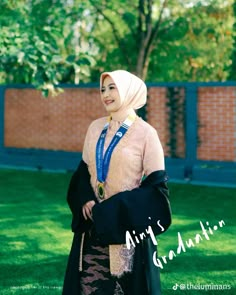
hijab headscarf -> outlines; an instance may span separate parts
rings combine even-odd
[[[114,70],[116,71],[102,73],[100,77],[100,86],[102,87],[104,79],[108,76],[112,78],[118,90],[120,96],[121,102],[121,106],[117,112],[116,111],[117,115],[126,114],[132,112],[132,111],[140,108],[146,104],[147,96],[147,88],[144,82],[140,78],[129,72],[124,70]]]

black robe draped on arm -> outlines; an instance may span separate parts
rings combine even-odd
[[[168,178],[164,170],[156,171],[152,173],[142,182],[140,187],[129,191],[121,192],[100,203],[98,203],[92,187],[90,183],[90,176],[87,165],[82,159],[79,166],[71,179],[67,196],[67,200],[73,216],[71,225],[74,236],[68,262],[63,289],[63,295],[76,295],[81,294],[79,284],[80,274],[79,270],[80,248],[81,237],[82,233],[93,227],[102,245],[117,244],[126,244],[125,235],[127,231],[135,231],[136,235],[145,231],[150,225],[155,235],[160,234],[167,230],[171,223],[171,212],[168,198],[169,194],[167,183]],[[134,266],[132,274],[132,295],[160,295],[160,287],[159,270],[151,261],[153,253],[156,249],[156,247],[149,238],[147,238],[135,246]],[[90,200],[95,200],[95,204],[92,210],[93,221],[84,219],[82,212],[83,205]],[[140,278],[147,278],[142,281]]]

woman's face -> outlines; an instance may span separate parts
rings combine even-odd
[[[118,111],[121,106],[121,101],[119,93],[117,88],[113,80],[110,76],[106,76],[103,82],[101,89],[101,94],[102,102],[107,112],[109,112],[109,113]]]

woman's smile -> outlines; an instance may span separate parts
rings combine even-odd
[[[104,100],[104,102],[106,105],[110,105],[111,103],[115,102],[115,100],[107,99],[108,100]]]

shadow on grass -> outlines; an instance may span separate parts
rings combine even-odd
[[[235,201],[234,197],[236,194],[236,189],[232,188],[225,188],[201,186],[195,186],[187,184],[169,184],[170,190],[170,200],[172,207],[174,217],[176,214],[185,216],[191,219],[215,219],[219,220],[223,219],[234,220],[236,219],[234,208]]]
[[[18,264],[1,264],[1,268],[4,269],[4,273],[1,273],[0,279],[3,287],[19,286],[23,286],[28,284],[32,284],[46,286],[57,286],[62,287],[67,260],[67,256],[62,255],[60,256],[58,255],[53,257],[49,257],[34,262],[33,256],[31,262]]]

